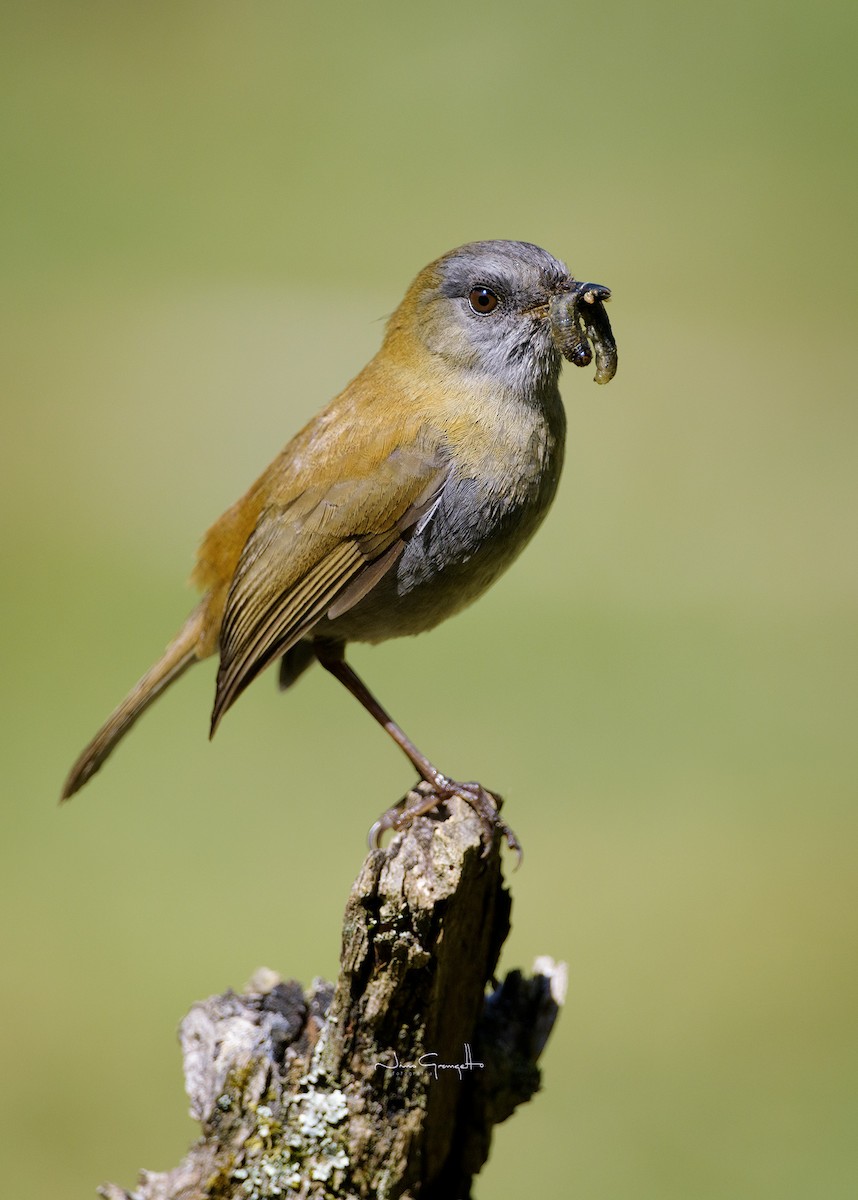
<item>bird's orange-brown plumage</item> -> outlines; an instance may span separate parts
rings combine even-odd
[[[586,320],[581,315],[581,288],[557,259],[526,243],[486,242],[454,250],[419,274],[389,321],[380,351],[341,393],[286,445],[246,493],[211,526],[201,543],[192,577],[203,598],[167,649],[114,712],[75,763],[62,791],[65,799],[86,782],[149,704],[194,662],[217,653],[221,656],[211,729],[256,674],[307,637],[340,650],[350,640],[374,641],[427,629],[474,598],[507,566],[536,528],[554,495],[561,465],[565,420],[557,386],[561,351],[590,352],[585,334],[594,337],[609,379],[616,361],[609,327],[593,297]],[[490,302],[484,309],[468,299],[469,290]],[[325,665],[339,661],[326,648]],[[407,751],[427,778],[427,767]]]

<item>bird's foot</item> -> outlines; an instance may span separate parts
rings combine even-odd
[[[459,783],[439,775],[435,781],[421,780],[404,798],[380,816],[369,831],[368,841],[371,848],[378,849],[383,835],[389,830],[398,832],[408,827],[415,819],[436,809],[453,796],[458,796],[470,806],[479,818],[484,857],[488,855],[496,832],[500,833],[517,857],[516,866],[520,865],[523,855],[522,847],[513,831],[500,817],[502,799],[498,794],[490,792],[477,782]]]

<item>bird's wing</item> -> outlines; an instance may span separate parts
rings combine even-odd
[[[262,669],[306,634],[326,615],[338,616],[353,606],[375,586],[403,550],[410,532],[437,500],[448,473],[446,463],[422,450],[407,451],[399,447],[359,478],[343,479],[328,487],[308,487],[290,501],[265,507],[243,549],[227,597],[220,634],[220,660],[211,732],[236,698]]]

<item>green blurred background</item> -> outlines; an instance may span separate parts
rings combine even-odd
[[[424,263],[464,240],[502,236],[535,241],[611,289],[621,370],[607,390],[567,366],[562,384],[571,423],[566,474],[553,513],[515,569],[480,604],[425,639],[354,650],[353,662],[443,769],[497,786],[524,845],[505,969],[547,952],[570,963],[570,999],[544,1059],[544,1093],[499,1131],[476,1196],[566,1195],[610,1199],[854,1197],[858,1170],[856,895],[856,409],[850,359],[855,327],[855,5],[758,2],[616,4],[172,3],[5,4],[2,46],[2,522],[2,1090],[5,1194],[41,1198],[90,1196],[98,1182],[174,1165],[192,1138],[174,1029],[193,1000],[243,982],[262,963],[303,981],[335,974],[341,913],[371,819],[412,781],[407,765],[342,688],[317,670],[285,697],[268,674],[245,695],[210,746],[206,736],[215,664],[201,666],[150,713],[94,783],[63,811],[55,798],[71,759],[180,623],[192,600],[184,585],[198,537],[288,439],[375,351],[387,315]]]

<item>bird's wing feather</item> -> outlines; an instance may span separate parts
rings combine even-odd
[[[436,502],[449,471],[439,456],[399,448],[359,479],[343,479],[328,487],[309,487],[287,503],[270,505],[263,510],[241,554],[225,606],[220,637],[220,663],[212,722],[212,732],[230,705],[261,670],[311,630],[324,617],[341,615],[369,593],[398,558],[412,529]]]

